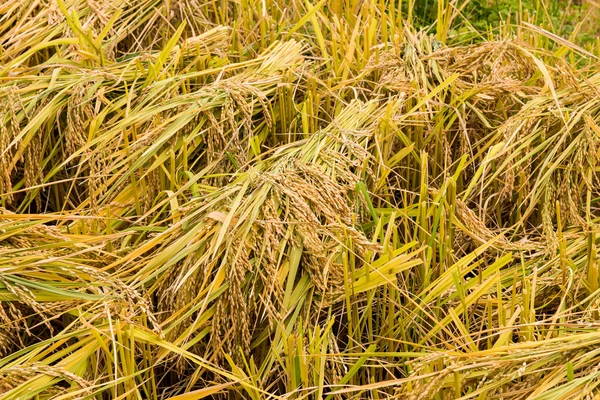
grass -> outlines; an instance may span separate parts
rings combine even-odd
[[[590,0],[561,6],[555,1],[498,2],[437,0],[432,8],[415,1],[300,0],[162,1],[18,0],[0,5],[0,394],[0,399],[198,399],[202,398],[295,399],[395,398],[420,399],[587,399],[599,396],[600,292],[600,43],[597,36],[598,4]],[[494,13],[499,19],[488,25],[481,16]]]

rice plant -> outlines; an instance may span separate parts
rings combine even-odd
[[[199,2],[192,0],[17,0],[0,3],[0,399],[363,399],[590,399],[600,396],[600,48],[597,30],[600,4],[591,0],[560,5],[552,0],[501,3],[470,0],[393,1],[369,0],[226,0]]]

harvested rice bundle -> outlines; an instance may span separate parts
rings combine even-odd
[[[303,312],[302,303],[290,302],[302,285],[321,301],[330,302],[339,297],[350,283],[363,280],[362,260],[369,260],[380,248],[356,228],[361,217],[355,213],[361,208],[361,201],[356,195],[357,183],[370,176],[370,157],[367,149],[381,119],[386,116],[387,107],[372,101],[367,103],[354,102],[341,112],[330,126],[306,140],[282,147],[269,157],[251,166],[227,186],[209,195],[192,201],[183,207],[182,221],[154,239],[156,244],[160,244],[159,253],[147,259],[139,274],[157,280],[150,291],[157,291],[159,312],[167,317],[163,323],[168,339],[178,343],[185,342],[195,332],[211,327],[209,343],[195,345],[197,351],[205,351],[217,360],[228,353],[239,362],[249,355],[250,347],[264,341],[282,319],[291,313]],[[396,264],[384,273],[394,275],[394,269],[419,264],[403,253],[395,255]],[[342,261],[349,251],[357,258],[356,273],[345,270]],[[160,254],[172,254],[168,261]],[[377,285],[380,279],[375,277],[371,280]],[[405,257],[401,264],[397,257]],[[395,108],[401,111],[401,102]]]
[[[39,209],[61,210],[87,207],[97,216],[107,205],[115,216],[131,214],[133,208],[139,213],[149,210],[163,190],[172,189],[182,173],[212,165],[212,172],[221,173],[233,172],[252,157],[251,138],[271,127],[271,99],[286,77],[292,77],[302,61],[302,46],[294,41],[272,45],[264,54],[249,62],[225,65],[219,70],[198,71],[171,77],[153,77],[150,69],[146,75],[146,82],[134,73],[135,65],[128,62],[112,66],[115,73],[96,74],[85,71],[58,73],[54,82],[43,80],[41,88],[30,89],[34,82],[30,78],[14,79],[15,87],[0,94],[0,104],[6,108],[0,152],[3,162],[0,196],[9,201],[15,196],[10,186],[21,187],[16,204],[25,209],[35,201]],[[210,77],[215,80],[206,84],[192,84],[200,77]],[[130,196],[141,187],[147,197]],[[186,171],[172,170],[174,163],[181,164]],[[255,115],[261,115],[260,122],[254,122]],[[87,184],[87,190],[81,188],[80,182]]]
[[[515,215],[510,219],[520,225],[541,225],[545,235],[551,235],[557,223],[564,225],[573,224],[585,227],[599,215],[590,202],[597,197],[600,183],[597,168],[600,151],[600,104],[598,94],[598,75],[580,82],[577,92],[565,88],[553,94],[547,93],[531,100],[516,114],[497,129],[505,144],[498,156],[497,167],[489,177],[489,183],[499,178],[504,184],[497,201],[508,201]]]

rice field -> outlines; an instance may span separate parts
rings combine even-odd
[[[330,0],[3,0],[0,9],[0,400],[43,399],[327,399],[599,399],[600,395],[600,3],[593,1],[522,0],[513,12],[483,0]],[[502,17],[495,23],[472,19],[486,3]]]

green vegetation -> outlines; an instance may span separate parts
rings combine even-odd
[[[14,0],[0,5],[0,399],[291,399],[588,399],[600,394],[600,52],[598,2],[443,0],[425,2],[370,0],[209,0]]]

